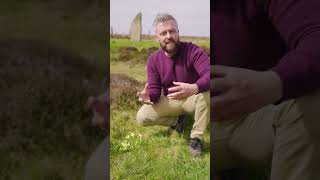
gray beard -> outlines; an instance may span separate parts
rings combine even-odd
[[[170,48],[167,47],[167,45],[163,46],[161,46],[164,51],[171,56],[173,56],[178,50],[180,43],[181,42],[176,42],[178,43],[173,43],[175,44],[174,47]]]

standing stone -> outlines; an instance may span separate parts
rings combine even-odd
[[[111,25],[110,30],[110,37],[113,37],[114,33],[113,31],[113,27]]]
[[[141,12],[139,12],[134,19],[131,24],[130,31],[130,39],[133,41],[141,41],[142,30],[142,26],[141,22],[142,16]]]

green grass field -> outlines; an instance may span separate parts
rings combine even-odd
[[[204,154],[200,157],[192,157],[189,152],[188,147],[189,134],[193,123],[190,116],[186,131],[180,135],[173,131],[169,131],[167,127],[153,126],[155,127],[139,127],[135,122],[135,116],[138,109],[141,105],[135,96],[136,91],[128,89],[125,97],[118,95],[118,100],[111,101],[111,117],[110,140],[111,144],[110,149],[111,179],[202,179],[210,179],[210,143],[209,130],[204,137]],[[145,68],[147,56],[142,54],[142,50],[159,46],[155,41],[132,42],[126,39],[111,39],[110,44],[111,50],[110,69],[112,74],[120,73],[139,81],[140,85],[139,89],[143,88],[142,84],[146,81],[146,72]],[[135,54],[132,55],[126,51],[120,49],[134,47],[138,50],[133,50]],[[116,93],[120,90],[111,88],[111,95]],[[209,48],[209,41],[200,44]],[[121,55],[121,51],[126,53],[126,56]],[[119,59],[124,57],[125,60]]]

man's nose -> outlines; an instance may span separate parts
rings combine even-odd
[[[171,33],[169,32],[166,33],[166,38],[169,39],[172,37]]]

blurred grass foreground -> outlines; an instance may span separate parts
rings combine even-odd
[[[105,134],[98,129],[90,126],[92,113],[84,108],[88,96],[101,94],[104,90],[103,81],[105,77],[107,68],[106,49],[106,25],[105,8],[99,8],[98,4],[102,1],[73,1],[45,0],[47,1],[33,0],[16,1],[2,0],[0,7],[0,107],[0,180],[38,180],[55,179],[78,180],[83,178],[85,164],[91,153],[102,140]]]

